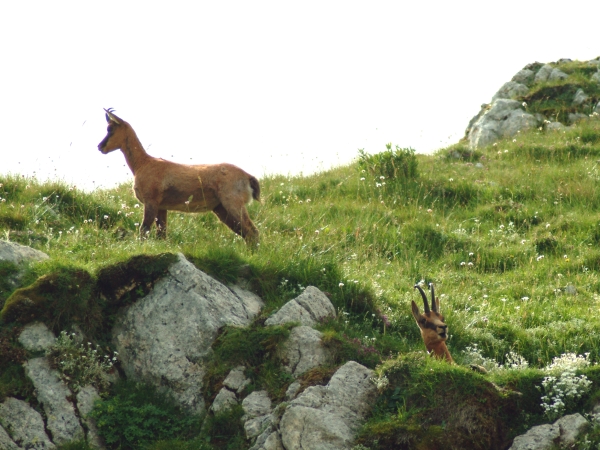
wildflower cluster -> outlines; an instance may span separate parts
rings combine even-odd
[[[61,378],[74,392],[78,392],[81,387],[91,384],[101,391],[108,389],[108,380],[106,376],[112,369],[117,360],[117,352],[114,352],[112,357],[106,354],[102,355],[100,346],[95,347],[89,342],[86,344],[80,343],[75,333],[69,333],[62,331],[60,335],[46,353],[53,365],[60,373]]]
[[[568,353],[555,358],[551,364],[544,369],[549,375],[544,378],[542,385],[539,389],[543,392],[541,405],[544,409],[545,413],[550,420],[554,420],[562,416],[568,408],[572,408],[579,399],[590,390],[592,383],[585,375],[576,375],[577,371],[590,365],[589,356],[589,352],[583,356],[572,353]]]
[[[467,347],[461,353],[464,364],[472,364],[484,367],[488,372],[500,370],[522,370],[528,368],[529,364],[527,360],[522,356],[515,352],[511,351],[505,355],[505,364],[503,365],[499,363],[495,360],[482,355],[481,350],[477,347],[477,343]]]

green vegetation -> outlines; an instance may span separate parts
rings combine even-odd
[[[96,419],[98,431],[100,435],[105,441],[108,448],[125,450],[142,448],[158,440],[181,439],[198,434],[199,422],[198,418],[184,414],[177,408],[172,400],[164,396],[148,385],[126,381],[116,383],[110,398],[98,401],[91,415]]]
[[[32,320],[43,320],[57,333],[77,324],[95,345],[109,346],[107,335],[117,309],[144,296],[180,252],[201,269],[226,282],[240,278],[267,303],[263,313],[249,329],[224,328],[218,338],[205,380],[204,400],[212,401],[229,370],[242,363],[251,382],[244,393],[266,388],[274,400],[282,398],[291,379],[282,369],[275,350],[289,335],[289,327],[262,328],[265,317],[311,284],[326,292],[340,313],[335,319],[318,325],[335,356],[334,365],[304,374],[302,386],[327,383],[336,367],[351,358],[376,370],[380,397],[372,417],[359,433],[359,443],[371,449],[437,448],[500,448],[532,425],[550,421],[556,413],[587,412],[598,398],[600,346],[600,250],[600,120],[596,117],[563,131],[532,130],[472,153],[462,142],[431,155],[415,155],[411,149],[389,148],[378,156],[360,152],[355,164],[306,177],[271,176],[261,180],[263,204],[253,203],[248,210],[261,232],[261,245],[254,251],[211,215],[170,214],[167,240],[138,240],[136,229],[143,215],[128,186],[88,194],[64,185],[11,176],[0,176],[0,231],[4,237],[47,252],[52,258],[26,269],[21,289],[0,280],[0,396],[32,397],[32,391],[20,365],[28,355],[14,339],[19,327]],[[179,411],[144,405],[144,397],[128,398],[125,391],[111,391],[94,413],[113,448],[142,445],[148,448],[247,448],[235,408],[223,416],[209,416],[202,432]],[[449,346],[457,367],[424,357],[424,346],[410,311],[410,300],[419,300],[413,284],[434,282],[450,332]],[[573,64],[562,69],[573,78],[537,86],[527,98],[528,111],[544,112],[553,117],[568,114],[570,107],[554,94],[554,106],[548,103],[549,92],[571,92],[578,73],[589,69]],[[554,373],[556,359],[588,354],[587,363]],[[559,382],[578,386],[577,396],[565,398],[560,410]],[[0,279],[16,274],[15,267],[0,265]],[[586,439],[600,443],[600,425],[593,427]],[[474,363],[489,369],[485,376],[467,368]],[[585,92],[598,102],[600,92],[588,87]]]

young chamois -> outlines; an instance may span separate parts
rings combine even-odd
[[[415,302],[412,300],[412,313],[419,327],[428,352],[436,357],[445,359],[449,362],[454,363],[446,344],[448,328],[444,321],[444,319],[439,310],[439,298],[435,297],[433,284],[430,282],[431,294],[432,310],[429,309],[428,301],[425,293],[418,284],[413,287],[418,289],[423,299],[424,307],[424,314],[420,314],[419,310]]]
[[[236,166],[224,163],[220,164],[188,165],[180,164],[147,155],[132,127],[125,121],[114,114],[112,109],[105,110],[105,116],[108,124],[106,137],[99,143],[98,149],[104,154],[120,149],[124,155],[127,163],[134,176],[134,194],[144,206],[144,216],[140,231],[142,238],[147,236],[154,221],[157,226],[157,236],[162,238],[166,236],[168,210],[184,212],[214,212],[219,219],[232,230],[243,237],[250,244],[257,244],[259,240],[259,232],[249,216],[246,207],[253,198],[260,202],[260,187],[257,179]]]

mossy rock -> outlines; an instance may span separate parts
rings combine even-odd
[[[389,385],[378,401],[376,418],[364,427],[358,441],[374,449],[435,449],[439,448],[454,449],[501,449],[506,447],[510,440],[508,423],[517,417],[517,404],[518,394],[499,388],[481,375],[467,368],[433,359],[423,352],[405,354],[396,359],[386,361],[377,371],[389,379]]]
[[[137,255],[124,262],[113,265],[102,269],[98,272],[97,277],[98,292],[109,304],[118,305],[125,305],[133,302],[149,293],[156,280],[164,276],[171,265],[176,262],[177,258],[176,254],[166,253],[156,255]]]
[[[89,329],[99,316],[100,310],[93,295],[94,281],[91,275],[85,270],[65,267],[41,277],[28,287],[18,289],[7,299],[3,308],[0,312],[0,319],[6,323],[26,324],[37,320],[42,321],[56,332],[64,329],[72,323],[77,323]]]

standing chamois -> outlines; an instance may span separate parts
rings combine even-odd
[[[417,283],[414,288],[419,290],[424,302],[424,314],[420,314],[419,310],[415,302],[412,300],[412,313],[420,329],[427,350],[430,354],[440,358],[445,358],[449,363],[454,363],[446,344],[448,328],[444,322],[444,318],[439,311],[439,298],[435,297],[433,284],[430,282],[431,294],[432,310],[429,309],[428,301],[425,293]]]
[[[106,137],[98,144],[98,149],[104,154],[120,149],[124,155],[127,163],[134,176],[134,193],[138,200],[144,204],[144,216],[140,231],[141,237],[146,237],[155,221],[157,226],[157,236],[163,239],[166,235],[167,219],[167,210],[173,210],[183,212],[204,212],[213,211],[222,222],[245,239],[247,243],[255,245],[259,240],[259,231],[249,217],[246,207],[253,199],[260,201],[260,187],[257,179],[236,166],[224,163],[220,164],[185,165],[150,156],[145,151],[132,127],[125,121],[115,115],[112,109],[105,110],[105,116],[108,124]]]

